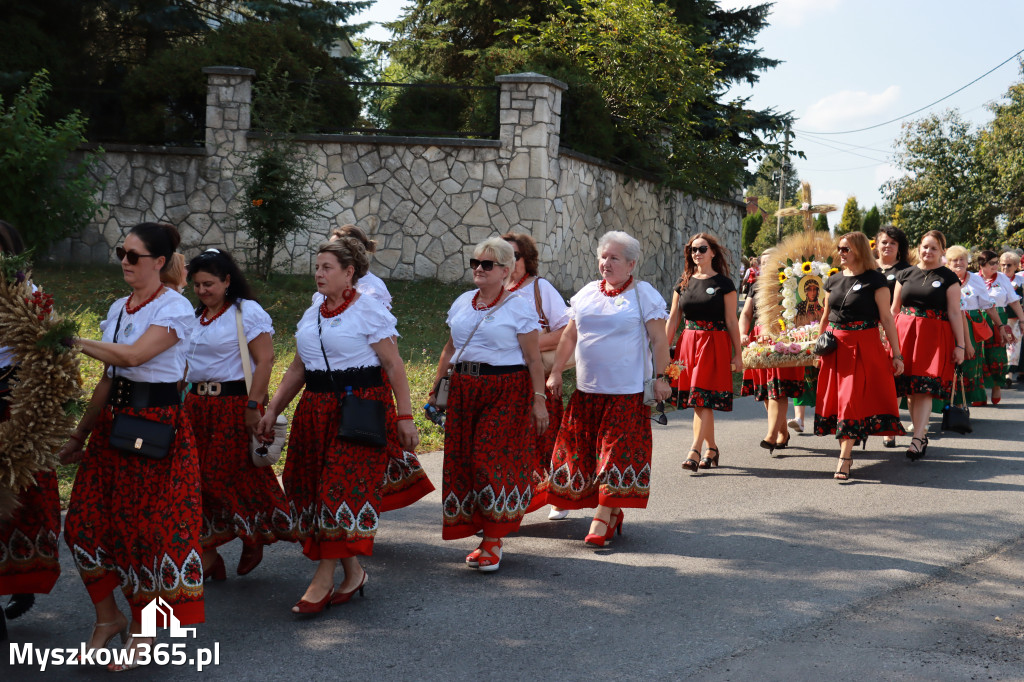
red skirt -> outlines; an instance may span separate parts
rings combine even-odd
[[[955,342],[951,327],[944,313],[938,315],[933,311],[920,311],[929,315],[903,311],[896,316],[896,326],[900,349],[904,359],[904,373],[894,378],[898,396],[907,396],[918,394],[929,394],[941,400],[948,401],[951,393],[954,370],[953,353]]]
[[[191,426],[184,409],[178,406],[118,410],[126,413],[177,425],[171,452],[163,459],[156,460],[125,453],[111,448],[108,443],[113,414],[109,406],[103,409],[91,434],[84,459],[79,466],[65,523],[65,539],[93,602],[98,603],[120,585],[131,608],[133,619],[141,621],[142,609],[158,596],[165,600],[183,625],[204,621],[203,582],[200,537],[202,527],[199,461]]]
[[[675,358],[684,365],[674,385],[679,391],[678,408],[702,407],[720,411],[731,411],[733,398],[732,372],[730,366],[732,358],[732,345],[728,332],[723,329],[708,330],[693,328],[698,323],[688,322],[677,343]]]
[[[295,537],[295,524],[283,491],[272,468],[253,466],[248,448],[249,436],[244,423],[247,396],[199,396],[191,393],[186,397],[185,406],[196,438],[201,470],[203,527],[201,541],[204,549],[214,548],[238,538],[246,545],[268,545],[280,539],[293,541]]]
[[[537,435],[536,449],[534,462],[530,477],[532,485],[535,491],[550,478],[552,455],[560,428],[564,411],[564,406],[561,391],[557,393],[546,391],[546,406],[549,418],[549,425],[546,431]],[[525,513],[530,513],[544,506],[542,500],[535,495]]]
[[[49,593],[60,575],[60,567],[58,557],[58,538],[60,531],[61,518],[57,479],[54,470],[35,473],[36,484],[21,491],[18,496],[19,506],[10,518],[0,521],[0,595],[27,593]]]
[[[859,329],[842,329],[829,325],[838,343],[836,351],[822,358],[817,385],[817,398],[815,406],[815,435],[835,434],[838,439],[865,439],[870,435],[906,435],[899,418],[896,393],[890,358],[883,345],[876,325]]]
[[[503,537],[517,530],[532,499],[531,470],[536,459],[536,433],[531,423],[532,387],[529,372],[522,371],[499,375],[471,376],[456,372],[451,381],[445,430],[442,495],[443,505],[443,539],[449,540],[469,537],[481,530],[488,537]]]
[[[552,457],[552,475],[537,493],[544,503],[567,509],[591,508],[601,505],[613,507],[646,508],[649,495],[652,452],[652,435],[650,421],[650,408],[643,404],[642,394],[612,395],[586,393],[576,390],[570,399]]]
[[[303,543],[303,553],[312,560],[348,558],[359,555],[371,555],[380,513],[410,505],[434,489],[414,454],[403,451],[398,439],[396,412],[390,385],[385,377],[383,386],[354,389],[354,393],[358,398],[381,400],[385,404],[387,444],[383,449],[339,439],[337,433],[340,414],[339,399],[337,393],[304,391],[299,402],[290,431],[288,450],[283,476],[284,487],[297,522],[297,539]]]

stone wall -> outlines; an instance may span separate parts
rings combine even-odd
[[[600,235],[613,228],[627,231],[640,239],[645,256],[639,274],[667,293],[682,267],[682,248],[689,235],[702,230],[716,234],[731,251],[738,252],[744,206],[738,198],[721,201],[662,191],[649,180],[627,180],[615,167],[559,147],[562,82],[537,74],[500,75],[500,138],[492,140],[316,135],[299,139],[315,164],[315,191],[328,201],[326,215],[307,233],[289,239],[275,260],[282,272],[311,273],[315,247],[334,226],[355,222],[380,242],[372,270],[383,278],[467,280],[467,261],[474,245],[484,238],[511,230],[527,232],[537,240],[541,253],[541,270],[561,291],[573,291],[596,277],[595,246]],[[251,241],[235,219],[238,208],[236,176],[244,172],[245,154],[262,144],[261,136],[249,130],[252,70],[233,67],[209,67],[206,149],[179,149],[108,146],[93,173],[110,178],[102,197],[108,206],[83,233],[58,245],[53,254],[59,260],[113,262],[113,249],[132,225],[143,220],[168,221],[180,227],[183,251],[189,256],[211,246],[229,249],[244,261]]]

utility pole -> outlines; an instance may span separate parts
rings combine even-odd
[[[783,160],[780,170],[780,183],[778,209],[784,208],[786,174],[791,168],[788,154],[791,132],[788,124],[785,133]],[[777,216],[777,243],[781,241],[782,216]]]

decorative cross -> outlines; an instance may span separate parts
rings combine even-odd
[[[814,214],[824,214],[838,210],[837,206],[833,204],[828,204],[812,205],[811,200],[811,188],[809,182],[805,181],[801,183],[801,190],[802,206],[798,207],[788,207],[776,211],[775,216],[784,218],[793,216],[802,215],[804,222],[804,227],[807,232],[813,231]]]

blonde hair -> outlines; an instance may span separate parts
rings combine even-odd
[[[1016,268],[1020,268],[1021,258],[1017,253],[1011,251],[1007,251],[1002,253],[999,257],[1001,262],[1005,258]]]
[[[969,265],[970,255],[968,250],[963,245],[952,245],[946,250],[945,255],[947,262],[951,261],[957,258],[964,258],[968,261],[965,265]]]
[[[376,250],[377,246],[377,242],[368,238],[365,232],[360,228],[353,224],[346,224],[331,231],[328,241],[334,241],[343,237],[353,237],[361,242],[365,250],[369,254],[373,254]]]
[[[488,254],[497,264],[506,268],[506,274],[502,281],[505,285],[511,280],[512,274],[514,268],[515,252],[511,244],[499,237],[491,237],[481,242],[475,246],[473,253],[473,257],[478,259],[483,255]]]
[[[187,276],[185,264],[185,258],[183,254],[175,252],[171,256],[166,267],[161,270],[160,275],[161,282],[167,286],[172,288],[181,293],[187,284]]]
[[[848,245],[855,256],[859,264],[867,270],[878,270],[878,265],[870,247],[870,243],[866,235],[858,231],[854,231],[841,235],[836,242],[837,246],[842,240],[846,240]]]
[[[352,282],[353,285],[368,272],[369,258],[361,241],[357,238],[349,236],[342,236],[324,243],[318,249],[317,254],[328,253],[333,254],[343,269],[350,266],[354,267]]]

